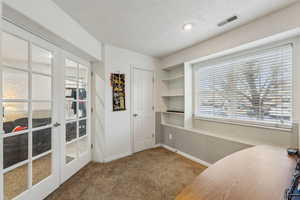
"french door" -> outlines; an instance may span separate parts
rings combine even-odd
[[[55,46],[4,20],[1,45],[2,53],[2,62],[0,68],[0,193],[0,200],[42,200],[66,180],[91,160],[90,121],[90,70],[89,63],[62,50]]]
[[[61,166],[61,177],[63,182],[69,178],[78,171],[91,160],[91,148],[90,125],[90,79],[90,70],[89,63],[68,53],[64,53],[64,99],[63,98],[64,106],[64,119],[63,126],[65,131],[61,146],[62,151]]]
[[[56,47],[5,21],[2,35],[2,63],[0,67],[0,81],[1,85],[0,92],[0,136],[1,158],[0,167],[1,173],[0,178],[1,182],[0,199],[8,200],[13,199],[43,199],[59,185],[58,151],[59,143],[58,133],[59,129],[54,126],[59,117],[56,112],[57,108],[56,89],[59,86],[55,84],[56,70],[54,66],[54,58],[58,52]]]

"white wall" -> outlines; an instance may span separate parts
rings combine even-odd
[[[75,21],[53,2],[50,0],[3,0],[4,4],[20,13],[34,22],[40,25],[39,29],[44,28],[59,37],[63,39],[72,45],[90,55],[93,59],[97,60],[101,60],[101,42],[98,41],[92,36]],[[27,20],[26,25],[30,24]],[[7,13],[5,9],[3,13]],[[14,13],[12,16],[16,16]],[[23,18],[19,21],[24,20]]]
[[[102,162],[104,161],[105,149],[105,89],[106,85],[105,80],[105,74],[104,63],[102,62],[94,62],[96,63],[92,63],[92,69],[93,73],[92,82],[92,106],[94,111],[92,114],[92,143],[94,147],[93,149],[93,153],[92,157],[94,161],[98,162]]]
[[[279,33],[300,27],[300,3],[298,3],[264,17],[251,22],[245,25],[200,43],[192,47],[188,48],[162,59],[162,66],[167,66],[193,60],[242,45],[251,42]],[[288,146],[297,146],[298,142],[296,138],[298,133],[297,127],[295,127],[292,133],[290,132],[251,127],[246,127],[229,124],[224,124],[216,122],[210,122],[202,120],[194,120],[194,128],[203,132],[210,133],[216,135],[224,136],[234,138],[239,141],[245,140],[246,141],[251,141],[250,143],[268,144],[287,147]],[[296,112],[299,112],[299,101],[297,104]],[[299,113],[295,115],[299,117]],[[297,117],[297,122],[300,122]],[[296,96],[300,95],[298,92]],[[299,97],[296,99],[300,101]]]
[[[102,82],[105,84],[105,123],[104,127],[105,131],[101,133],[96,130],[95,135],[96,138],[105,140],[105,145],[104,160],[107,161],[115,159],[132,153],[130,137],[130,108],[131,110],[130,102],[130,98],[131,92],[130,88],[131,78],[131,69],[133,66],[136,67],[156,71],[159,65],[159,60],[134,52],[124,49],[109,45],[105,45],[103,59],[104,57],[104,64],[105,82]],[[126,111],[112,112],[112,88],[110,84],[110,73],[124,73],[126,77]],[[99,109],[94,115],[98,116],[104,113],[97,113],[102,111]],[[101,160],[99,156],[97,156],[97,160]],[[101,136],[98,134],[106,134]],[[98,92],[100,95],[101,91]],[[99,147],[94,147],[99,149]],[[98,94],[95,96],[99,96]],[[101,151],[97,150],[99,152]]]

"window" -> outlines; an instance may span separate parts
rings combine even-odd
[[[291,43],[285,45],[265,50],[257,50],[253,53],[244,54],[241,56],[232,56],[221,61],[217,61],[212,64],[204,64],[202,63],[194,64],[195,78],[195,116],[198,117],[210,118],[243,122],[244,123],[261,124],[283,128],[290,128],[292,123],[292,77],[293,55],[293,47]]]

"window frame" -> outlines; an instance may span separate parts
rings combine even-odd
[[[193,120],[201,120],[213,122],[231,124],[235,125],[255,127],[271,129],[287,130],[289,131],[292,129],[295,117],[295,99],[296,91],[295,93],[296,83],[296,67],[298,62],[297,57],[299,50],[298,51],[299,45],[299,36],[294,37],[287,39],[273,42],[266,44],[248,48],[245,50],[241,50],[231,53],[224,55],[219,56],[202,61],[196,61],[189,64],[192,68],[192,102]],[[195,109],[199,107],[198,103],[197,86],[196,84],[198,79],[197,73],[196,73],[199,68],[229,60],[230,59],[234,59],[261,51],[271,49],[285,45],[289,44],[293,45],[292,46],[292,89],[291,110],[292,108],[291,121],[291,125],[281,124],[269,122],[252,120],[234,119],[229,119],[215,116],[211,117],[200,116]]]

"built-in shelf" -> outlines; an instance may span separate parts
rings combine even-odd
[[[161,112],[161,121],[162,125],[173,125],[176,127],[184,127],[184,115],[185,117],[184,108],[184,95],[185,91],[184,82],[185,72],[184,67],[184,63],[175,65],[166,67],[163,68],[162,79],[162,87],[161,91],[162,93],[161,97],[165,106],[164,108],[164,112]]]
[[[185,95],[183,94],[165,94],[167,95],[162,95],[162,97],[182,97]]]
[[[170,112],[166,111],[168,112],[161,112],[165,114],[179,115],[184,116],[184,112]]]
[[[184,77],[183,73],[182,75],[180,75],[172,77],[162,79],[162,81],[173,81],[179,79],[184,78]]]
[[[175,69],[173,68],[184,67],[184,63],[180,63],[178,64],[165,67],[161,68],[165,71],[169,71]]]
[[[167,123],[163,123],[162,121],[161,125],[170,127],[175,128],[181,128],[181,129],[184,127],[177,125]]]

